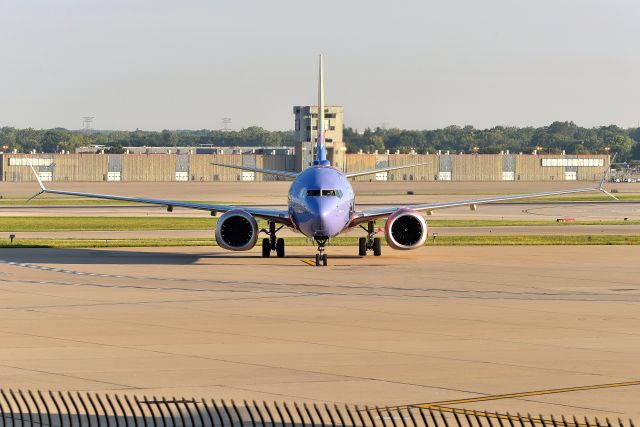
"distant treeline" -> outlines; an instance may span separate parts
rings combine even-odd
[[[108,152],[117,153],[123,152],[123,147],[159,146],[182,147],[198,146],[204,144],[211,144],[217,146],[258,146],[263,147],[293,145],[293,131],[268,131],[259,127],[251,127],[237,131],[207,130],[164,130],[160,132],[139,130],[133,131],[97,131],[69,130],[60,128],[36,130],[31,128],[25,129],[18,129],[10,127],[2,127],[0,131],[0,148],[6,152],[14,150],[27,153],[33,151],[50,153],[64,151],[74,152],[77,147],[96,145],[102,145],[106,147]]]
[[[351,128],[344,128],[344,138],[349,152],[369,152],[386,150],[408,152],[413,149],[420,153],[442,151],[473,153],[497,153],[508,150],[513,153],[524,152],[529,153],[536,149],[542,153],[559,153],[564,150],[567,154],[598,153],[618,153],[618,161],[640,159],[640,128],[625,129],[615,126],[604,126],[592,128],[579,127],[572,122],[555,122],[548,126],[540,127],[506,127],[498,126],[488,129],[477,129],[471,126],[454,126],[433,130],[369,129],[359,132]],[[125,146],[198,146],[204,144],[219,146],[276,146],[293,145],[294,131],[268,131],[259,127],[251,127],[238,131],[204,130],[122,131],[99,131],[93,132],[73,131],[59,128],[42,130],[4,127],[0,129],[0,149],[8,153],[15,149],[19,152],[59,152],[63,150],[73,152],[77,147],[91,145],[104,145],[108,152],[119,153]]]
[[[349,128],[344,128],[344,137],[349,151],[396,150],[405,152],[414,147],[419,153],[443,151],[493,154],[508,150],[512,153],[530,153],[536,150],[541,153],[560,153],[564,150],[568,154],[605,153],[618,153],[618,161],[634,159],[640,159],[640,128],[625,129],[615,126],[604,126],[593,128],[580,127],[571,122],[555,122],[548,126],[540,127],[506,127],[498,126],[488,129],[477,129],[472,126],[451,126],[437,130],[368,129],[361,133]]]

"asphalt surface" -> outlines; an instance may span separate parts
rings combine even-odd
[[[387,405],[454,400],[565,387],[579,387],[559,394],[535,395],[460,403],[455,406],[506,412],[638,417],[640,385],[586,390],[580,387],[637,380],[640,351],[640,282],[637,265],[639,246],[540,247],[430,247],[404,252],[385,249],[382,257],[358,258],[353,247],[331,247],[328,268],[307,266],[313,247],[290,247],[286,258],[261,259],[258,250],[234,254],[215,248],[176,248],[109,250],[0,249],[0,377],[5,388],[81,390],[233,399],[300,400]]]

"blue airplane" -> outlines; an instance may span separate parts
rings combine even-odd
[[[285,257],[285,240],[277,237],[277,232],[285,226],[315,241],[318,250],[315,259],[316,266],[327,265],[326,244],[331,238],[357,226],[367,231],[367,237],[359,238],[359,256],[366,256],[369,251],[375,256],[381,256],[381,238],[376,236],[375,221],[386,218],[384,233],[387,244],[393,249],[402,250],[416,249],[424,245],[427,237],[428,227],[423,213],[430,215],[434,210],[468,205],[473,210],[480,204],[520,199],[596,191],[601,191],[615,198],[602,187],[609,168],[605,172],[597,187],[447,202],[394,206],[362,210],[356,208],[355,195],[348,178],[424,165],[428,163],[422,163],[345,173],[333,167],[327,159],[325,143],[323,61],[320,55],[318,89],[318,134],[316,146],[316,159],[310,167],[298,173],[293,172],[214,163],[214,165],[273,175],[293,180],[288,193],[288,206],[286,210],[267,209],[258,207],[236,206],[86,193],[49,189],[44,186],[35,170],[31,165],[41,190],[34,197],[46,193],[163,205],[170,211],[177,207],[209,211],[213,217],[219,212],[223,213],[217,223],[215,233],[217,244],[225,249],[236,251],[248,251],[256,245],[260,232],[268,236],[262,240],[262,257],[269,257],[274,250],[278,257]],[[259,229],[256,218],[267,220],[269,229]]]

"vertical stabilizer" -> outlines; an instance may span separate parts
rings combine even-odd
[[[316,164],[324,165],[329,164],[326,154],[325,135],[325,131],[324,126],[325,122],[324,117],[324,90],[323,67],[323,56],[319,55],[319,60],[318,95],[318,126],[316,154]]]

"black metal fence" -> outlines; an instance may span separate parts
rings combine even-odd
[[[0,390],[0,427],[42,426],[71,427],[233,427],[466,427],[635,427],[632,419],[625,422],[619,419],[615,421],[570,417],[549,417],[469,410],[427,404],[401,407],[381,407],[296,403],[237,402],[233,401],[137,396],[82,393]]]

